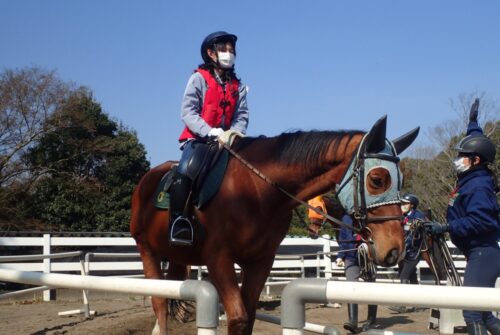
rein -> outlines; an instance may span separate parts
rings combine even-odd
[[[441,252],[446,273],[447,277],[451,282],[453,286],[462,286],[462,281],[460,276],[456,268],[450,251],[443,236],[432,236],[433,243],[436,243]],[[436,282],[439,283],[439,276],[437,272],[437,266],[433,258],[435,255],[430,248],[426,239],[424,234],[426,234],[424,224],[430,221],[428,221],[417,219],[413,226],[415,226],[414,230],[422,235],[422,240],[421,244],[419,248],[419,254],[424,251],[428,252],[430,257],[429,257],[433,273],[436,278]],[[421,248],[425,244],[425,249]]]
[[[340,226],[348,228],[356,232],[360,232],[363,230],[358,228],[351,225],[347,224],[316,208],[310,205],[306,202],[296,197],[292,194],[287,191],[266,176],[257,169],[231,148],[228,144],[223,141],[219,140],[219,142],[223,147],[225,149],[245,166],[251,171],[264,181],[277,189],[288,197],[312,210],[326,219],[339,225]]]

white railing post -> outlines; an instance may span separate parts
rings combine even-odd
[[[88,295],[88,290],[84,289],[82,291],[83,297],[83,301],[84,305],[83,312],[86,318],[90,318],[90,311]],[[81,275],[83,276],[87,276],[88,274],[88,265],[85,259],[81,256],[80,258],[81,270]]]
[[[43,237],[43,254],[46,255],[50,255],[51,253],[51,235],[49,234],[44,234]],[[55,300],[56,298],[56,291],[54,290],[47,290],[43,291],[43,301],[48,301]],[[46,273],[50,273],[51,271],[51,259],[46,257],[43,261],[43,272]]]
[[[321,274],[321,265],[320,252],[317,252],[316,255],[316,263],[317,261],[316,270],[316,278],[320,278]]]
[[[301,255],[300,257],[301,271],[301,277],[304,278],[305,278],[305,271],[304,260],[304,256]]]
[[[325,273],[325,278],[331,278],[332,276],[332,262],[331,257],[332,257],[330,253],[331,251],[331,245],[330,236],[326,234],[326,235],[321,236],[324,238],[323,249],[323,257]]]

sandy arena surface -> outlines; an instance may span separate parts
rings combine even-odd
[[[76,291],[62,289],[57,291],[57,300],[50,302],[41,302],[41,293],[30,294],[22,299],[0,301],[0,334],[34,334],[38,335],[47,334],[53,335],[58,334],[107,334],[111,335],[132,334],[150,334],[155,322],[154,316],[149,299],[140,296],[100,293],[90,293],[90,308],[98,313],[92,318],[87,320],[82,314],[70,316],[58,316],[58,312],[79,309],[83,306],[81,295]],[[385,329],[410,333],[431,334],[439,334],[436,330],[428,329],[429,321],[429,310],[400,314],[393,313],[384,306],[379,306],[378,323]],[[306,312],[306,322],[335,326],[344,334],[349,333],[341,327],[347,318],[346,304],[339,308],[333,308],[315,304],[308,304]],[[172,320],[169,323],[169,334],[196,334],[197,330],[194,321],[182,324]],[[261,335],[266,334],[281,334],[281,328],[277,325],[267,323],[257,320],[254,329],[253,334]],[[280,311],[279,300],[261,302],[259,313],[267,313],[279,316]],[[366,305],[360,305],[360,325],[365,321],[367,312]],[[225,321],[220,321],[218,333],[223,335],[227,334]],[[308,331],[304,334],[313,334]]]

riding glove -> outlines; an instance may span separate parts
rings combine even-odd
[[[339,267],[344,267],[344,262],[341,258],[337,258],[336,261],[336,265]]]
[[[469,117],[469,121],[473,121],[471,122],[477,121],[478,116],[479,100],[480,99],[476,98],[470,109]]]
[[[209,131],[208,136],[211,137],[217,137],[221,136],[224,132],[224,130],[220,128],[213,128]]]
[[[432,221],[430,222],[424,224],[424,225],[428,232],[431,234],[435,235],[444,233],[449,231],[449,225],[447,224],[442,224],[438,222]]]

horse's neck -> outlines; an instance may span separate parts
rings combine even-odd
[[[285,190],[300,199],[305,201],[312,198],[317,195],[326,193],[333,190],[336,184],[338,184],[348,168],[358,144],[360,140],[354,140],[342,150],[336,150],[336,152],[329,150],[320,161],[315,162],[291,165],[277,162],[264,163],[262,168],[268,178]],[[275,148],[271,147],[262,153],[264,157],[267,156],[271,157],[276,154]],[[295,204],[297,202],[291,201]]]

